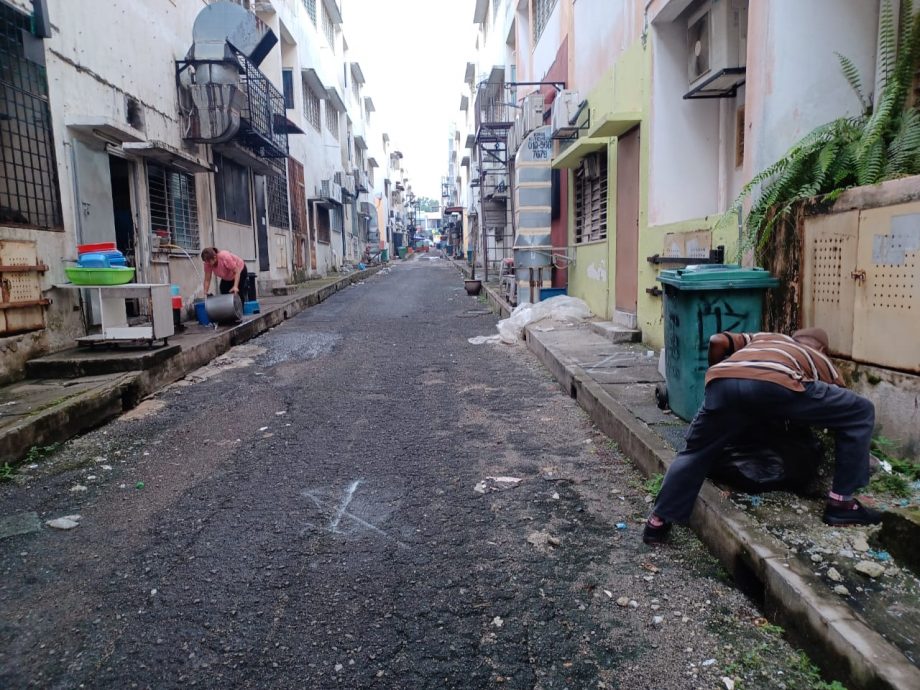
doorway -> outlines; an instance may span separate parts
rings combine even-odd
[[[615,320],[630,328],[636,328],[637,323],[639,213],[640,128],[636,127],[617,139],[616,223]]]
[[[109,164],[111,181],[113,216],[117,249],[125,255],[128,265],[137,266],[136,247],[136,238],[131,191],[132,164],[123,158],[109,155]]]

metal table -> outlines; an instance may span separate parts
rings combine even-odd
[[[77,338],[77,342],[82,345],[115,344],[122,343],[145,342],[152,347],[158,339],[166,346],[169,336],[175,335],[171,303],[170,288],[169,284],[153,284],[131,283],[120,285],[79,285],[70,283],[55,286],[64,289],[87,290],[91,295],[95,292],[100,308],[101,332]],[[125,302],[128,299],[146,300],[148,304],[149,324],[129,326]]]

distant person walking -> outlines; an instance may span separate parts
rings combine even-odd
[[[857,525],[878,524],[882,517],[880,512],[862,505],[854,496],[856,490],[868,484],[870,443],[874,425],[874,406],[869,400],[845,388],[842,379],[826,355],[829,340],[823,328],[797,330],[791,337],[776,333],[741,334],[725,332],[712,336],[709,345],[709,368],[706,375],[704,401],[688,431],[686,448],[678,454],[666,474],[654,508],[645,526],[643,540],[648,544],[664,543],[673,522],[686,523],[689,519],[697,496],[707,475],[722,456],[725,447],[741,438],[750,429],[774,418],[830,429],[835,435],[835,473],[823,515],[824,522],[831,525]]]
[[[210,295],[212,275],[216,275],[219,279],[219,294],[239,294],[241,299],[245,301],[245,291],[248,277],[248,273],[243,259],[226,250],[219,250],[215,247],[209,247],[202,250],[200,255],[204,265],[204,277],[203,290],[205,296]]]

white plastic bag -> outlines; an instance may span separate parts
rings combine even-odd
[[[523,303],[514,308],[509,318],[499,321],[497,326],[502,342],[509,344],[513,344],[522,339],[524,327],[547,318],[560,321],[577,322],[591,318],[593,314],[583,300],[565,295],[561,295],[535,304]]]

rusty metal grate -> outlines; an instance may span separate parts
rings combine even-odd
[[[846,240],[842,237],[825,235],[815,238],[813,245],[813,265],[814,269],[813,288],[814,301],[824,303],[839,304],[842,284],[843,272],[842,260],[843,256],[843,245]]]
[[[62,219],[45,68],[26,57],[25,44],[31,35],[31,18],[0,2],[0,88],[2,95],[0,102],[0,224],[25,225],[42,228],[58,228],[62,226]]]

